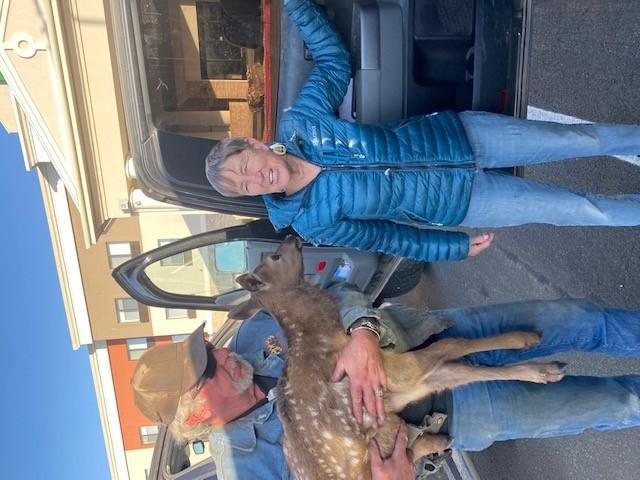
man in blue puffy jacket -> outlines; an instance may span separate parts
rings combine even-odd
[[[282,115],[277,130],[277,144],[269,146],[254,139],[233,138],[221,140],[206,158],[206,175],[215,189],[227,196],[263,195],[271,222],[278,229],[291,226],[306,240],[315,243],[353,247],[427,261],[457,260],[478,254],[490,246],[494,235],[485,234],[471,238],[465,233],[434,228],[443,226],[496,227],[534,223],[615,226],[640,225],[640,195],[605,196],[577,193],[559,187],[482,170],[560,160],[579,156],[640,154],[640,127],[629,125],[590,124],[570,125],[531,121],[484,112],[442,112],[409,118],[392,124],[368,125],[353,123],[337,118],[336,111],[346,92],[351,73],[350,57],[339,35],[312,0],[284,0],[284,6],[313,55],[316,65],[293,106]]]

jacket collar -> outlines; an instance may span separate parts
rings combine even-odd
[[[269,219],[276,229],[282,229],[288,227],[293,221],[296,215],[300,210],[308,190],[308,186],[294,194],[286,197],[280,194],[275,194],[263,195],[263,199],[268,211]]]
[[[290,226],[303,205],[309,186],[307,186],[296,193],[286,197],[281,194],[275,194],[263,195],[263,199],[268,211],[269,218],[271,222],[276,229],[282,229]],[[306,144],[295,129],[284,141],[278,142],[283,144],[289,153],[313,162],[322,166],[322,158],[318,154],[319,147],[315,146],[306,149],[302,146]],[[281,127],[288,122],[281,122]]]

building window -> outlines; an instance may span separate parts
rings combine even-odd
[[[140,322],[140,314],[138,302],[130,298],[123,298],[121,299],[116,299],[116,303],[118,315],[118,320],[120,323],[133,322]]]
[[[133,338],[131,339],[127,339],[126,341],[128,356],[129,360],[138,360],[147,349],[153,346],[153,342],[149,339],[145,338]]]
[[[185,251],[177,254],[160,260],[160,266],[181,266],[191,264],[192,258],[191,251]],[[175,239],[169,239],[167,240],[159,240],[158,243],[159,247],[166,245],[175,241]]]
[[[109,265],[111,269],[115,268],[128,260],[132,258],[132,247],[130,242],[107,242],[107,250],[109,262]]]
[[[187,309],[177,308],[166,308],[165,310],[167,319],[176,319],[189,318],[188,311]]]
[[[140,435],[142,444],[146,445],[155,443],[158,435],[159,428],[156,424],[151,426],[141,426],[139,430],[140,430]]]

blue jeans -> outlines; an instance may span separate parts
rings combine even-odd
[[[604,378],[567,376],[560,382],[543,385],[525,382],[505,381],[481,382],[457,388],[452,393],[452,416],[448,431],[454,438],[454,448],[469,450],[483,450],[495,441],[522,438],[541,438],[576,434],[588,429],[609,430],[640,426],[640,376],[625,376]],[[634,311],[606,308],[582,300],[558,300],[554,301],[536,301],[472,308],[450,309],[430,312],[453,320],[453,326],[439,335],[440,338],[451,337],[478,338],[515,330],[542,331],[543,337],[541,343],[535,347],[524,350],[499,350],[468,355],[469,363],[495,366],[524,361],[561,352],[572,351],[596,352],[616,356],[640,357],[640,311]]]
[[[476,159],[476,163],[481,169],[531,165],[577,157],[608,155],[640,155],[640,126],[604,124],[564,124],[518,119],[508,116],[483,112],[462,112],[460,116]],[[628,195],[608,196],[575,192],[564,188],[493,172],[479,170],[474,180],[468,212],[461,225],[469,227],[500,227],[533,223],[544,223],[562,226],[578,225],[623,226],[640,225],[640,195]]]

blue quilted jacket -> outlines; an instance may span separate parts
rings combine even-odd
[[[311,0],[284,0],[286,11],[300,31],[314,58],[314,69],[293,106],[282,115],[277,131],[277,140],[286,145],[288,152],[320,166],[322,171],[311,184],[292,196],[264,195],[270,219],[276,229],[291,226],[307,241],[387,253],[424,261],[457,260],[468,256],[469,237],[463,233],[428,227],[459,224],[466,216],[475,167],[473,156],[463,127],[455,112],[446,112],[410,118],[393,124],[377,125],[354,124],[337,118],[336,111],[345,94],[351,74],[350,59],[339,35]]]

